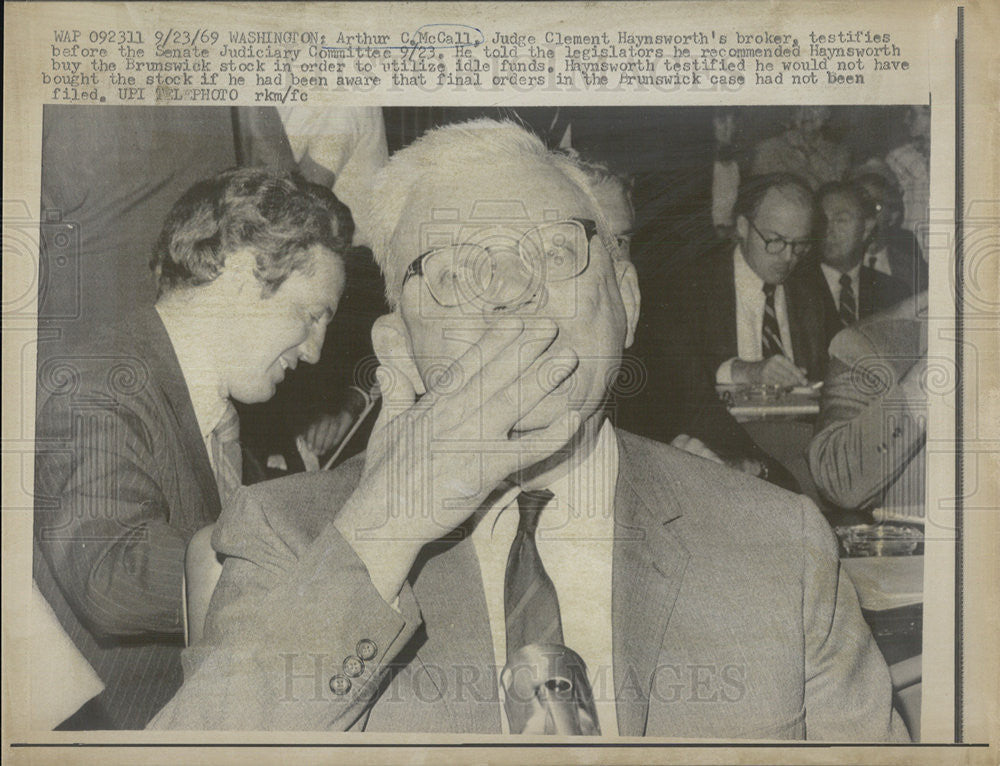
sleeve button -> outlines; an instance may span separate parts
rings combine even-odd
[[[341,695],[347,694],[351,690],[352,683],[350,679],[342,675],[337,674],[331,677],[329,684],[331,690],[334,694]]]
[[[343,663],[343,672],[349,677],[359,677],[364,671],[365,666],[363,661],[359,657],[352,656],[345,659]]]
[[[362,660],[367,661],[373,659],[376,655],[378,650],[375,642],[369,639],[362,639],[357,643],[356,650],[357,656]]]

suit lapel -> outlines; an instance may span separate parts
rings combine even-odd
[[[494,648],[478,559],[469,533],[471,526],[467,524],[459,528],[465,537],[458,542],[442,543],[432,546],[413,581],[413,588],[428,630],[426,642],[415,652],[418,671],[437,688],[447,719],[457,732],[501,733],[500,704],[487,704],[488,700],[498,700],[494,662]],[[439,722],[430,730],[439,730]]]
[[[194,411],[189,392],[168,334],[155,310],[139,314],[134,325],[134,335],[140,344],[138,348],[148,351],[147,360],[151,367],[152,377],[158,384],[168,405],[169,416],[173,418],[176,432],[180,434],[186,459],[191,467],[207,505],[210,516],[213,520],[217,518],[221,509],[217,485]]]
[[[866,265],[862,265],[859,271],[858,302],[858,319],[865,318],[874,313],[874,309],[876,302],[877,280],[877,272]]]
[[[705,326],[710,334],[708,346],[712,351],[713,361],[713,380],[715,370],[721,362],[736,356],[738,352],[738,332],[736,322],[736,293],[733,258],[733,245],[727,242],[713,254],[714,261],[711,273],[703,288],[706,294],[706,308],[713,319],[705,322]]]
[[[652,460],[643,444],[619,432],[620,466],[615,502],[615,539],[613,557],[612,614],[614,682],[619,733],[623,736],[642,736],[645,732],[651,683],[664,636],[690,554],[668,525],[682,513],[660,462]],[[656,476],[659,481],[651,482],[649,476]]]

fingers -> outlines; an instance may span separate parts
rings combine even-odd
[[[809,382],[804,371],[783,355],[776,355],[766,360],[763,372],[763,383],[770,385],[790,386],[805,385]]]
[[[530,433],[512,442],[517,448],[513,455],[519,464],[506,467],[505,474],[528,468],[548,458],[567,445],[570,440],[581,428],[581,414],[575,410],[568,410],[547,427]]]
[[[483,422],[487,433],[505,435],[549,396],[554,394],[579,368],[579,359],[574,351],[570,350],[556,358],[543,352],[534,357],[533,361],[516,379],[496,392],[484,405]],[[529,354],[534,356],[534,350]]]
[[[557,325],[550,320],[533,323],[530,328],[526,327],[522,319],[516,317],[511,321],[499,322],[488,330],[457,359],[440,378],[441,386],[430,382],[428,387],[439,393],[445,388],[451,391],[453,396],[470,395],[482,402],[488,401],[498,392],[524,375],[526,371],[553,343],[558,333]]]
[[[372,437],[382,433],[389,422],[403,412],[413,406],[417,399],[417,393],[409,377],[397,369],[387,364],[381,364],[374,373],[382,395],[382,406],[372,430]],[[373,438],[371,446],[378,442]]]

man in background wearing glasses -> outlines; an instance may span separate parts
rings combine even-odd
[[[663,333],[672,358],[691,374],[708,375],[716,384],[759,384],[795,386],[822,379],[826,368],[828,343],[837,330],[836,317],[826,310],[826,285],[815,270],[796,267],[812,257],[816,212],[812,191],[805,181],[788,173],[774,173],[750,179],[741,189],[736,208],[735,244],[729,242],[697,259],[675,279],[676,290],[669,298],[672,320]]]
[[[615,429],[606,415],[625,349],[631,344],[640,306],[635,271],[616,239],[580,165],[514,124],[482,120],[432,130],[393,157],[377,178],[372,216],[373,249],[385,277],[391,313],[377,320],[373,333],[384,405],[366,453],[335,470],[246,487],[220,520],[213,545],[227,559],[209,611],[203,641],[185,652],[185,685],[153,723],[158,728],[349,730],[513,734],[572,733],[633,736],[871,740],[906,739],[906,730],[892,709],[890,677],[860,612],[854,590],[840,574],[835,539],[812,502],[689,453]],[[542,676],[549,661],[561,672]]]

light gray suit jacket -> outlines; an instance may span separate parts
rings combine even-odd
[[[618,431],[621,460],[615,500],[616,539],[613,551],[613,673],[595,687],[595,694],[615,694],[619,734],[681,737],[833,739],[849,741],[908,740],[905,728],[893,710],[888,670],[861,615],[853,586],[840,569],[833,534],[809,500],[664,445]],[[379,598],[359,558],[330,522],[361,476],[356,460],[331,474],[321,472],[245,488],[238,504],[222,515],[214,543],[228,558],[211,604],[204,642],[184,653],[186,684],[153,722],[154,727],[181,729],[275,729],[501,733],[490,628],[478,561],[468,536],[426,546],[394,608]],[[334,675],[345,676],[344,661],[373,648],[363,638],[378,647],[345,693],[334,693],[328,684]]]
[[[876,505],[909,515],[923,516],[925,472],[926,395],[915,396],[900,384],[911,368],[926,356],[926,321],[916,318],[909,303],[887,313],[873,316],[837,334],[830,346],[830,364],[823,391],[820,414],[809,450],[809,465],[816,484],[828,499],[845,508],[864,508]]]

